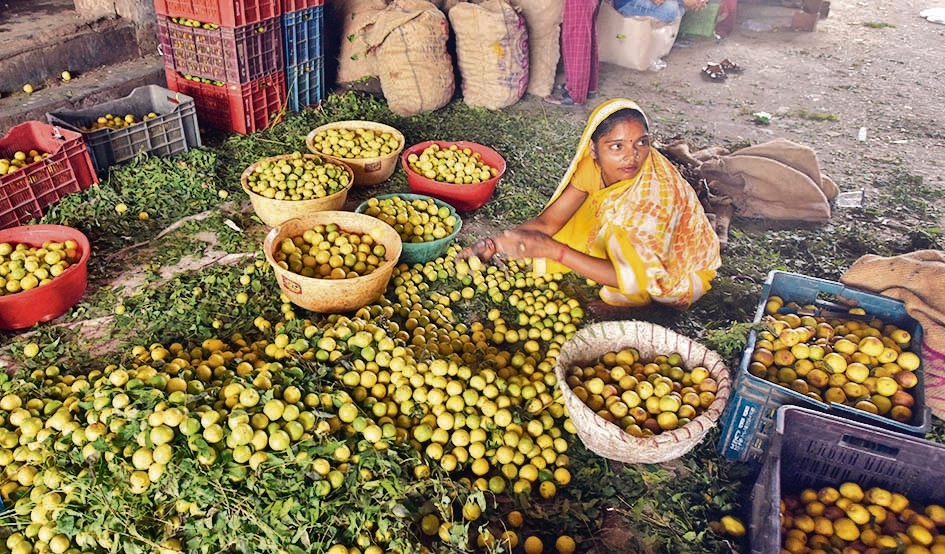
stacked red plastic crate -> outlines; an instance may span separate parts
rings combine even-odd
[[[283,0],[283,25],[286,83],[289,109],[297,111],[307,106],[320,104],[324,97],[324,37],[324,0]]]
[[[198,118],[202,124],[221,130],[246,134],[267,128],[274,117],[285,108],[287,99],[282,14],[282,0],[155,0],[159,38],[163,55],[168,88],[194,98]]]

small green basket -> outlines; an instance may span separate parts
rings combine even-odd
[[[683,35],[707,37],[713,37],[715,34],[716,25],[720,4],[716,2],[710,2],[704,9],[696,11],[692,10],[686,11],[680,22],[679,35]]]
[[[391,194],[378,195],[373,198],[380,200],[397,196],[407,201],[412,201],[418,199],[432,201],[438,206],[448,208],[451,215],[455,217],[457,221],[451,234],[443,238],[425,242],[412,242],[402,241],[402,252],[398,262],[410,265],[418,263],[423,264],[443,255],[451,243],[458,235],[462,227],[462,219],[450,204],[430,196],[410,193],[393,193]],[[368,203],[367,199],[355,208],[356,213],[365,213]]]

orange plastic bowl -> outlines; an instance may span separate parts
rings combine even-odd
[[[500,154],[491,148],[477,143],[464,141],[425,141],[404,150],[401,155],[401,164],[406,173],[409,187],[411,192],[428,195],[448,203],[458,211],[462,212],[474,210],[485,204],[491,197],[499,180],[504,174],[506,167],[506,162]],[[456,184],[437,181],[424,177],[412,169],[407,160],[411,154],[418,154],[434,143],[442,149],[455,145],[461,149],[468,148],[479,155],[482,162],[498,170],[496,176],[480,183]]]
[[[76,229],[66,226],[42,224],[22,226],[0,230],[0,242],[21,243],[34,247],[40,247],[46,241],[62,242],[70,239],[76,242],[80,251],[80,260],[46,285],[8,295],[0,296],[0,330],[13,330],[27,328],[36,324],[49,321],[63,314],[79,302],[85,292],[87,285],[87,265],[90,255],[90,245],[87,237]]]

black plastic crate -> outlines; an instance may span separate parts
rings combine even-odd
[[[945,463],[945,445],[903,434],[896,433],[795,406],[784,406],[777,410],[777,425],[765,454],[764,463],[751,493],[750,545],[752,553],[767,554],[781,552],[781,523],[780,502],[784,495],[797,493],[806,488],[820,489],[825,486],[836,487],[845,482],[855,482],[865,489],[876,486],[907,496],[911,502],[945,504],[945,481],[940,476]]]
[[[147,85],[135,89],[126,97],[81,110],[64,110],[45,114],[49,123],[81,133],[88,146],[95,169],[100,176],[104,177],[109,167],[126,161],[142,153],[158,156],[169,156],[184,152],[202,145],[199,131],[194,100],[189,96],[155,85]],[[118,129],[102,128],[91,131],[82,131],[107,113],[121,118],[128,114],[134,115],[138,123]],[[149,113],[158,114],[155,118],[144,120]]]

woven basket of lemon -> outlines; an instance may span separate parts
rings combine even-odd
[[[345,203],[348,192],[353,185],[354,177],[352,169],[344,164],[318,155],[295,152],[261,159],[246,168],[241,176],[242,187],[249,197],[256,214],[266,224],[273,227],[293,218],[320,211],[341,209]]]
[[[637,321],[610,321],[590,325],[580,330],[562,347],[555,369],[558,383],[571,419],[579,437],[588,449],[606,458],[626,463],[658,463],[681,457],[698,444],[717,423],[726,404],[731,390],[729,370],[720,356],[697,342],[653,323]]]
[[[378,122],[358,120],[346,120],[327,124],[314,129],[306,136],[306,145],[311,152],[339,161],[351,167],[354,173],[354,186],[367,186],[379,184],[387,180],[396,168],[397,159],[405,144],[404,136],[395,128]]]
[[[356,310],[378,299],[384,292],[401,252],[401,238],[393,228],[374,217],[347,211],[322,211],[289,220],[270,230],[264,242],[264,252],[275,273],[280,289],[293,304],[312,311],[326,313],[338,313]]]

